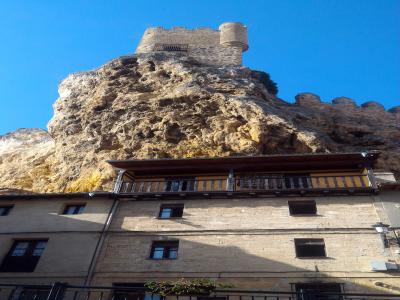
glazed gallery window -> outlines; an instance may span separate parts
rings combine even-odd
[[[167,192],[185,192],[194,191],[195,181],[195,177],[181,177],[179,178],[165,178],[165,184],[164,191]]]
[[[290,215],[316,215],[317,211],[316,202],[313,200],[309,200],[305,201],[288,201],[288,203]]]
[[[323,239],[295,239],[295,244],[296,256],[299,258],[319,258],[326,257],[325,244]]]
[[[179,241],[154,241],[152,245],[150,257],[152,259],[160,260],[165,259],[177,259],[179,243]]]
[[[0,206],[0,216],[7,216],[10,212],[13,206],[11,205],[7,205],[5,206]]]
[[[0,272],[33,272],[42,254],[45,249],[47,242],[46,240],[18,240],[14,242],[14,243],[6,257],[4,259],[0,268]]]
[[[173,204],[169,205],[162,205],[160,209],[159,216],[160,219],[181,218],[183,214],[184,205],[182,204]]]
[[[63,213],[63,214],[68,215],[73,215],[82,214],[84,210],[86,205],[84,204],[74,204],[72,205],[66,205],[64,210]]]

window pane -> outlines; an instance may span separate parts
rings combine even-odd
[[[80,214],[84,211],[85,205],[67,205],[65,209],[63,214],[71,215]]]
[[[164,256],[164,247],[155,247],[154,249],[152,258],[157,259],[162,259]]]
[[[4,216],[8,215],[9,212],[11,208],[10,206],[3,206],[5,207],[0,207],[0,216]]]
[[[75,208],[75,206],[67,206],[66,211],[65,209],[65,214],[70,214],[68,215],[73,214],[74,214]]]
[[[35,247],[32,253],[32,256],[41,256],[44,250],[47,243],[48,242],[42,241],[40,242],[38,242]]]
[[[325,246],[323,239],[297,239],[299,240],[295,240],[296,252],[296,253],[298,257],[326,257]]]
[[[169,253],[169,254],[168,258],[172,259],[176,259],[177,258],[177,254],[178,250],[177,248],[170,248]]]
[[[24,255],[26,251],[27,250],[21,249],[15,249],[12,254],[12,256],[24,256]]]
[[[172,212],[171,217],[182,217],[183,213],[183,205],[181,206],[177,206],[172,209]]]
[[[315,201],[309,200],[311,201],[290,201],[288,202],[289,206],[290,214],[294,215],[298,214],[301,215],[306,214],[311,215],[315,215],[317,210]]]
[[[170,208],[162,208],[160,216],[160,218],[170,218],[171,216],[172,209]]]
[[[178,180],[175,180],[171,182],[171,191],[175,192],[179,191],[180,183],[182,183]]]
[[[26,251],[29,246],[29,242],[17,242],[13,251],[11,255],[14,256],[23,256],[26,252]]]
[[[77,214],[82,214],[85,208],[85,205],[80,205],[79,207],[78,205]]]
[[[159,295],[154,294],[146,293],[144,299],[145,300],[161,300],[164,298]]]

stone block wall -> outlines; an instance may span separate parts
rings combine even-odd
[[[211,29],[201,29],[191,30],[180,27],[176,27],[169,30],[168,30],[159,27],[155,28],[150,28],[146,30],[136,50],[136,53],[146,53],[153,52],[154,46],[156,43],[167,44],[187,44],[198,47],[205,46],[218,46],[220,43],[219,32]]]
[[[242,49],[238,47],[229,47],[218,45],[217,46],[201,47],[193,47],[189,46],[188,55],[194,58],[200,62],[205,64],[221,66],[238,66],[242,65]]]
[[[109,199],[77,198],[61,198],[18,200],[2,200],[0,205],[14,205],[8,215],[0,217],[0,265],[16,240],[46,239],[47,244],[39,260],[34,272],[0,272],[0,283],[28,284],[50,284],[57,281],[83,285],[87,274],[90,263],[113,201]],[[83,214],[71,215],[62,214],[66,206],[75,204],[86,204]]]
[[[140,283],[149,280],[170,280],[182,278],[202,278],[207,277],[234,284],[238,289],[290,290],[293,283],[308,282],[331,282],[343,284],[347,292],[394,292],[376,285],[397,286],[400,282],[400,276],[394,273],[378,273],[371,271],[370,260],[384,261],[393,258],[388,250],[384,249],[380,237],[371,226],[379,220],[375,206],[375,198],[370,196],[335,197],[313,197],[317,204],[317,216],[290,217],[287,200],[305,200],[305,197],[275,198],[218,199],[133,201],[121,202],[99,258],[93,284],[108,285],[118,282]],[[318,259],[296,258],[294,238],[324,238],[327,257]],[[178,260],[153,260],[149,258],[152,242],[162,240],[179,240]],[[163,220],[157,218],[161,203],[185,203],[183,218]]]
[[[136,50],[136,53],[149,53],[154,52],[154,48],[156,44],[188,44],[188,51],[182,53],[194,58],[202,63],[219,66],[240,66],[242,63],[242,48],[238,46],[224,46],[220,44],[220,32],[208,28],[191,30],[180,27],[176,27],[168,30],[161,28],[150,28],[146,30]]]
[[[245,230],[256,229],[261,230],[295,230],[304,229],[309,230],[347,228],[368,228],[372,229],[371,225],[379,221],[374,205],[374,199],[370,196],[350,196],[346,197],[292,197],[288,198],[282,197],[265,198],[223,199],[204,199],[200,201],[186,200],[140,201],[122,202],[111,226],[111,231],[144,231],[157,232],[174,231]],[[317,207],[317,216],[290,216],[288,205],[288,200],[292,201],[315,200]],[[180,203],[184,204],[183,218],[167,220],[157,219],[161,204]]]

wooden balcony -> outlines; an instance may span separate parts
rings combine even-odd
[[[194,179],[182,178],[158,180],[142,179],[121,182],[119,190],[119,194],[138,196],[153,196],[158,197],[175,195],[186,196],[201,195],[206,196],[223,195],[251,195],[268,194],[272,195],[293,194],[297,195],[312,194],[341,194],[370,193],[375,191],[374,181],[367,175],[348,175],[316,176],[283,176],[276,175],[272,176],[245,176],[237,178],[222,177],[215,179]]]

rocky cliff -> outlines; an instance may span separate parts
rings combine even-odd
[[[172,54],[155,53],[123,57],[113,60],[96,70],[69,75],[59,86],[59,98],[54,105],[54,115],[48,125],[48,132],[36,129],[23,129],[0,137],[0,187],[3,191],[20,190],[39,192],[105,190],[111,189],[114,172],[105,161],[109,159],[246,155],[280,153],[330,152],[376,149],[383,151],[378,167],[400,173],[400,106],[387,111],[377,102],[368,102],[359,107],[350,99],[343,97],[334,99],[331,104],[323,103],[315,94],[305,93],[297,95],[295,104],[290,104],[276,97],[266,89],[267,85],[260,78],[259,73],[243,67],[212,67],[200,64],[193,59]]]

